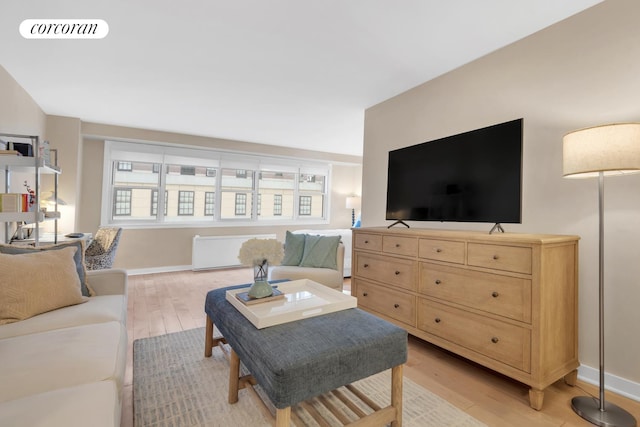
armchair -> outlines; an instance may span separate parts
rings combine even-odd
[[[337,250],[337,269],[295,266],[283,265],[273,266],[269,268],[269,280],[290,279],[290,280],[309,279],[316,282],[337,290],[342,291],[343,285],[345,247],[343,243],[339,243]]]
[[[121,234],[123,228],[115,227],[100,227],[97,232],[94,239],[85,250],[85,263],[87,270],[96,270],[112,268],[113,263]]]

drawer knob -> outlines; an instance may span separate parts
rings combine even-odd
[[[363,298],[364,297],[368,296],[368,293],[367,292],[363,292],[362,296],[363,294]]]
[[[399,242],[398,244],[397,242],[395,245],[396,248],[399,248],[400,246]]]
[[[442,251],[442,249],[440,248],[436,248],[436,250],[434,250],[438,253],[441,253]]]
[[[396,309],[400,307],[400,305],[396,303],[395,305],[394,303],[394,308],[396,308]]]
[[[436,319],[435,317],[435,322],[438,323],[442,322],[441,321],[441,319],[437,317]]]
[[[499,338],[497,337],[492,337],[491,342],[494,343],[494,344],[499,342]]]
[[[364,243],[367,244],[370,242],[367,240],[365,240]]]
[[[400,271],[395,271],[395,275],[398,276],[396,275],[400,275]]]
[[[498,260],[499,259],[498,255],[494,255],[493,258],[494,260]]]
[[[365,268],[368,268],[369,266],[370,265],[366,263],[362,266]]]
[[[494,292],[493,291],[491,295],[493,298],[497,298],[499,295],[499,293],[495,291]]]
[[[438,285],[442,284],[441,283],[441,280],[437,279],[436,281],[435,279],[435,284]]]

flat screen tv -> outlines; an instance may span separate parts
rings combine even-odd
[[[386,219],[400,221],[437,221],[503,223],[521,223],[523,118],[395,150],[389,151]]]

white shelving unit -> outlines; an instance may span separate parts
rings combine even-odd
[[[55,233],[57,237],[58,218],[60,217],[57,204],[58,196],[58,176],[61,172],[57,164],[57,151],[51,150],[54,164],[45,164],[45,160],[40,156],[40,141],[38,136],[0,133],[0,139],[18,142],[30,142],[33,147],[33,157],[10,155],[0,155],[0,166],[5,172],[5,178],[4,193],[11,192],[11,179],[13,173],[26,174],[32,174],[36,177],[34,185],[36,212],[0,212],[0,222],[4,222],[6,243],[10,243],[13,234],[10,230],[10,224],[17,223],[34,224],[32,242],[38,247],[40,234],[40,222],[51,219],[55,221]],[[41,201],[41,175],[53,175],[54,181],[53,197],[55,202],[53,212],[43,212],[40,207]]]

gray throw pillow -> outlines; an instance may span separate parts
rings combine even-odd
[[[32,253],[36,251],[59,250],[68,247],[76,247],[77,249],[74,256],[74,260],[81,287],[81,292],[83,296],[92,296],[93,293],[88,286],[86,278],[86,273],[84,259],[85,244],[84,240],[75,240],[68,242],[60,243],[56,245],[39,247],[35,247],[11,245],[0,245],[0,253],[12,255],[19,254]]]
[[[337,250],[340,240],[340,236],[320,236],[308,235],[305,240],[304,252],[300,264],[303,267],[326,268],[337,270]]]
[[[306,234],[296,234],[286,231],[284,256],[281,265],[290,266],[299,266],[302,259],[303,254],[305,245]]]

